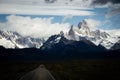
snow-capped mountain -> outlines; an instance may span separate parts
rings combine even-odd
[[[108,34],[108,33],[100,31],[100,30],[91,31],[89,27],[89,26],[85,20],[84,20],[78,24],[78,27],[72,25],[70,30],[69,31],[67,36],[66,37],[67,39],[79,41],[85,39],[89,40],[95,44],[97,45],[101,45],[108,49],[110,49],[119,39],[117,37],[113,37]]]
[[[20,34],[16,32],[6,31],[0,31],[0,45],[5,47],[6,48],[32,48],[30,47],[40,48],[42,45],[44,41],[44,39],[36,38],[28,37],[24,37],[20,35]]]
[[[60,42],[61,38],[61,36],[59,35],[54,35],[52,36],[45,42],[41,48],[42,50],[47,49],[51,49],[52,48],[52,44],[53,45]]]
[[[68,34],[65,35],[66,38],[70,40],[73,40],[78,41],[86,39],[91,41],[92,42],[97,45],[101,45],[108,49],[109,49],[120,39],[117,37],[113,37],[108,34],[108,33],[100,31],[101,30],[93,30],[95,31],[90,30],[89,26],[85,20],[83,20],[83,21],[79,23],[77,27],[72,25],[70,30],[69,30]]]
[[[28,37],[24,37],[20,35],[20,34],[16,32],[6,31],[0,31],[0,45],[4,46],[6,48],[28,48],[32,47],[39,48],[43,45],[44,41],[46,43],[47,43],[47,47],[48,46],[55,43],[59,43],[60,39],[61,41],[61,36],[65,36],[63,37],[66,38],[66,39],[75,41],[88,40],[92,42],[93,43],[98,46],[98,45],[102,45],[103,46],[107,49],[110,49],[114,44],[120,40],[120,38],[116,37],[113,37],[107,33],[100,30],[91,30],[87,22],[88,21],[83,20],[83,21],[79,23],[77,27],[73,25],[71,27],[69,31],[67,31],[69,32],[64,34],[63,30],[62,32],[61,30],[60,34],[55,36],[55,35],[49,38],[49,42],[46,41],[46,42],[45,41],[44,39],[38,38],[33,38],[29,36]]]
[[[94,53],[92,54],[96,53],[100,53],[101,51],[101,53],[105,50],[106,50],[103,46],[99,45],[97,46],[89,40],[85,40],[87,39],[78,41],[70,40],[66,39],[65,37],[60,34],[56,35],[54,35],[49,38],[43,45],[41,48],[41,49],[43,52],[44,53],[56,54],[58,56],[59,54],[63,56],[67,55],[68,56],[67,54],[69,54],[69,56],[78,56],[78,55],[82,56],[87,54],[88,57],[88,53]],[[80,54],[80,53],[84,53],[85,54]]]

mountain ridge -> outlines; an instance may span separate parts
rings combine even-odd
[[[66,39],[75,41],[88,40],[95,44],[97,46],[101,45],[107,49],[111,49],[113,45],[114,46],[120,39],[120,38],[115,38],[111,36],[106,32],[99,30],[91,30],[86,20],[81,21],[83,22],[79,22],[77,27],[73,25],[72,24],[70,30],[65,34],[62,30],[59,35],[61,35],[65,37]],[[4,46],[6,48],[30,48],[32,47],[39,48],[45,43],[46,43],[47,40],[44,40],[44,38],[34,38],[30,36],[24,37],[19,34],[20,33],[9,31],[1,31],[0,29],[0,45]],[[53,42],[57,43],[59,42],[60,37],[58,38],[56,38],[56,42],[55,42],[53,38]]]

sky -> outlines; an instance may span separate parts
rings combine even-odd
[[[48,37],[55,34],[59,34],[60,31],[64,31],[66,33],[70,29],[71,25],[77,26],[79,22],[83,21],[81,20],[86,20],[89,25],[90,29],[94,30],[97,29],[98,29],[109,32],[109,33],[120,36],[120,1],[118,0],[0,0],[0,30],[16,31],[17,32],[24,36],[43,37]]]

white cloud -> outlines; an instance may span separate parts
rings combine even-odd
[[[91,29],[97,29],[95,28],[101,25],[101,22],[97,20],[91,19],[85,19],[85,22],[86,20],[90,28]]]
[[[1,9],[0,7],[0,14],[22,14],[37,15],[61,15],[59,16],[69,15],[84,16],[96,15],[95,14],[95,13],[91,11],[80,10],[74,9],[59,9],[55,8],[57,9],[51,8],[53,9],[48,8],[44,7],[46,8],[41,8],[41,6],[36,6],[22,5],[15,5],[17,4],[13,5],[4,4],[0,5]]]
[[[67,32],[69,29],[70,24],[66,23],[60,23],[62,24],[58,23],[52,23],[53,17],[47,18],[34,18],[19,16],[13,15],[9,15],[11,16],[7,16],[7,22],[3,23],[0,23],[0,29],[5,30],[15,31],[19,33],[24,36],[28,36],[39,37],[43,37],[47,38],[52,35],[56,34],[60,34],[58,33],[62,30],[65,32]]]
[[[62,6],[66,5],[75,6],[88,7],[89,7],[94,0],[72,0],[74,1],[66,0],[48,0],[50,1],[46,0],[4,0],[0,1],[0,3],[4,3],[15,4],[19,4],[32,5],[53,5]],[[52,3],[51,4],[51,2],[52,2]]]
[[[61,15],[59,16],[71,15],[76,16],[74,15],[79,16],[86,16],[95,15],[95,13],[89,10],[93,9],[90,6],[90,5],[92,1],[93,0],[75,0],[71,2],[68,1],[70,0],[59,0],[55,1],[55,3],[50,4],[44,2],[46,1],[42,0],[28,0],[30,1],[26,0],[10,0],[12,1],[6,0],[2,0],[4,1],[0,1],[0,14],[22,14],[37,15]],[[69,4],[66,4],[67,3]]]

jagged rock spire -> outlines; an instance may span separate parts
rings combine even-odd
[[[78,24],[78,27],[83,34],[91,36],[89,35],[91,35],[89,26],[88,25],[86,21],[84,20]]]
[[[68,35],[69,35],[71,40],[75,40],[79,41],[79,37],[80,36],[76,35],[77,29],[78,28],[72,25],[70,31],[69,29]]]

